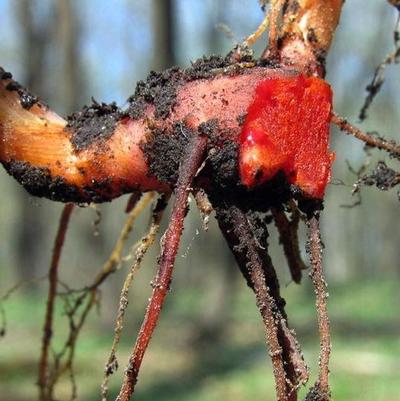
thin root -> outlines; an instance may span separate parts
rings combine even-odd
[[[394,43],[394,51],[387,55],[385,59],[376,67],[373,78],[371,82],[366,88],[368,93],[359,114],[359,117],[361,121],[365,120],[367,117],[367,112],[372,103],[374,99],[381,89],[385,80],[385,70],[388,65],[399,62],[400,54],[400,9],[398,8],[399,12],[393,35]],[[395,3],[398,3],[397,0],[388,1],[396,7],[400,7]]]
[[[41,351],[39,366],[38,384],[39,388],[39,400],[44,401],[49,400],[48,387],[48,360],[49,350],[51,342],[53,329],[53,319],[56,295],[57,295],[58,271],[59,263],[67,229],[74,206],[71,202],[64,206],[61,216],[57,233],[50,267],[48,276],[49,286],[45,319],[43,330],[42,346]]]
[[[203,155],[205,151],[207,142],[206,137],[200,136],[193,136],[190,141],[183,161],[180,167],[175,193],[175,198],[169,225],[164,235],[163,245],[159,262],[159,270],[153,282],[153,292],[146,311],[145,317],[140,330],[134,347],[130,356],[124,379],[117,401],[129,401],[134,391],[141,364],[152,335],[157,324],[164,300],[169,290],[172,277],[173,266],[177,253],[181,235],[183,230],[183,223],[187,207],[187,201],[193,179],[203,160]]]
[[[356,127],[347,122],[347,120],[334,112],[332,115],[331,121],[340,128],[340,130],[348,134],[353,136],[362,141],[366,143],[368,146],[376,148],[389,152],[391,156],[398,158],[400,157],[400,146],[396,144],[393,140],[387,141],[380,138],[377,138],[365,133]]]
[[[122,259],[122,253],[124,246],[133,227],[134,223],[138,217],[143,211],[151,202],[154,198],[155,195],[154,192],[149,192],[144,195],[136,204],[130,211],[128,216],[122,229],[119,237],[108,259],[103,266],[97,277],[91,287],[92,288],[98,287],[107,277],[110,274],[116,271]]]
[[[330,336],[330,325],[327,307],[327,297],[328,299],[327,284],[324,275],[322,264],[322,247],[320,235],[319,220],[319,215],[313,215],[309,221],[309,249],[312,268],[310,274],[314,286],[316,297],[316,305],[318,320],[318,325],[320,337],[319,372],[318,380],[312,389],[310,393],[319,393],[318,401],[330,401],[329,372],[329,362],[331,349]]]
[[[243,47],[250,47],[254,45],[260,38],[264,32],[268,29],[270,18],[269,13],[266,13],[263,20],[256,30],[243,41],[242,46]]]
[[[278,24],[281,19],[279,16],[281,12],[284,3],[282,2],[285,0],[271,0],[269,16],[270,20],[269,39],[268,37],[269,44],[267,48],[269,53],[274,57],[278,52],[277,46],[278,42],[278,33],[279,29]]]
[[[47,279],[48,273],[44,275],[39,277],[32,277],[25,279],[19,281],[7,290],[0,298],[0,338],[6,335],[7,329],[7,318],[5,309],[4,304],[10,297],[14,292],[18,290],[26,284],[38,282]]]
[[[68,372],[71,380],[73,397],[75,391],[74,370],[74,359],[76,343],[81,330],[89,314],[93,307],[99,304],[99,287],[110,275],[116,271],[121,261],[123,248],[136,219],[147,205],[150,203],[154,195],[151,193],[147,193],[142,198],[130,212],[112,252],[109,258],[105,263],[91,285],[78,290],[72,290],[67,287],[65,292],[59,294],[62,298],[66,315],[69,323],[69,331],[65,342],[61,350],[54,354],[54,367],[47,380],[47,393],[51,399],[56,384],[61,376]]]
[[[277,400],[292,401],[297,400],[297,387],[308,380],[308,371],[293,331],[289,329],[284,308],[285,302],[280,295],[279,286],[275,270],[266,248],[266,242],[257,237],[256,233],[260,232],[261,224],[254,216],[248,215],[236,207],[232,206],[228,208],[224,205],[216,208],[218,222],[230,248],[235,256],[241,271],[250,287],[256,294],[257,304],[265,326],[266,337],[271,356],[276,386]]]
[[[271,210],[275,223],[279,233],[279,239],[283,247],[285,255],[293,281],[299,284],[302,278],[302,271],[307,268],[301,257],[298,236],[298,229],[300,218],[300,213],[295,204],[292,213],[292,218],[290,221],[286,216],[284,211],[273,208]]]
[[[168,201],[169,195],[166,197],[161,197],[153,212],[151,225],[147,234],[142,238],[138,247],[135,253],[135,260],[124,282],[119,301],[119,305],[114,333],[114,338],[110,354],[106,364],[101,390],[102,401],[107,401],[108,395],[108,388],[109,376],[115,372],[118,367],[118,363],[116,355],[117,349],[120,339],[123,327],[124,316],[128,305],[128,296],[129,290],[135,275],[141,267],[141,263],[147,251],[154,242],[160,227],[161,220]]]

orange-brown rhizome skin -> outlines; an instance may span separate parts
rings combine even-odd
[[[270,179],[279,171],[283,171],[289,182],[298,186],[307,197],[322,199],[330,174],[330,168],[333,157],[328,151],[329,122],[332,96],[329,85],[319,78],[308,78],[289,68],[251,67],[227,72],[223,70],[202,78],[179,82],[175,89],[173,105],[165,116],[158,117],[156,107],[150,102],[144,102],[143,115],[137,118],[124,114],[116,119],[110,135],[97,139],[80,148],[76,146],[76,134],[74,126],[38,102],[28,107],[23,107],[21,93],[9,87],[14,83],[9,74],[3,71],[0,83],[0,160],[10,172],[33,194],[63,201],[94,202],[107,201],[128,192],[155,190],[161,192],[169,191],[173,184],[160,180],[153,172],[143,146],[153,141],[157,132],[169,133],[178,121],[196,132],[200,124],[213,120],[217,122],[215,135],[221,135],[239,144],[240,162],[240,179],[249,189]],[[100,123],[94,129],[101,131],[104,127]],[[240,126],[246,114],[245,124]]]

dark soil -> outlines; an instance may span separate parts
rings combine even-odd
[[[162,72],[151,72],[146,80],[138,82],[134,94],[128,99],[129,103],[127,110],[123,111],[117,107],[115,103],[109,104],[100,104],[94,101],[92,105],[84,107],[82,111],[77,112],[68,117],[68,126],[72,135],[71,140],[76,150],[82,150],[99,140],[105,141],[112,136],[116,123],[125,117],[136,119],[143,118],[147,107],[152,104],[155,108],[154,118],[159,119],[166,119],[176,103],[177,90],[185,83],[194,80],[210,78],[215,75],[216,71],[232,65],[229,57],[212,56],[208,58],[204,57],[192,63],[191,67],[187,69],[182,69],[178,67],[173,67]],[[241,71],[229,70],[226,74],[237,74]]]
[[[331,399],[329,395],[321,391],[317,383],[317,385],[312,388],[311,389],[307,395],[305,399],[305,401],[328,401]]]
[[[283,173],[277,175],[274,179],[263,185],[252,189],[245,187],[241,182],[239,174],[238,155],[239,149],[237,143],[229,140],[225,140],[222,146],[215,146],[209,151],[206,166],[204,170],[204,177],[208,177],[209,181],[206,185],[206,190],[210,197],[213,204],[221,204],[226,208],[234,205],[245,211],[267,211],[272,207],[278,207],[286,202],[295,195],[300,194],[297,188],[288,184]]]
[[[230,54],[225,57],[218,56],[204,57],[199,59],[192,63],[191,67],[184,69],[175,66],[162,72],[156,72],[152,71],[146,80],[138,82],[134,95],[128,99],[130,104],[126,113],[130,118],[137,119],[144,117],[146,105],[154,105],[155,109],[155,118],[166,118],[174,107],[176,103],[176,97],[178,90],[184,83],[201,79],[209,79],[216,75],[216,71],[221,74],[238,74],[244,69],[226,68],[237,64],[237,60],[233,60]],[[250,61],[249,55],[245,60],[238,61]]]
[[[49,170],[45,168],[40,168],[32,166],[28,163],[19,161],[12,161],[3,164],[8,173],[18,180],[29,193],[34,196],[47,198],[51,200],[65,202],[85,203],[94,202],[105,202],[113,198],[109,180],[107,179],[100,182],[94,181],[90,187],[79,188],[76,186],[66,183],[64,179],[58,176],[52,177]]]
[[[362,186],[376,186],[379,190],[386,191],[392,188],[400,183],[400,173],[388,167],[384,161],[379,161],[376,166],[374,170],[369,174],[362,176],[356,183],[356,191]]]
[[[16,178],[30,194],[40,197],[46,197],[53,200],[63,201],[68,201],[71,199],[76,199],[80,197],[80,192],[78,188],[68,186],[61,177],[52,178],[48,169],[31,166],[29,163],[18,161],[11,161],[11,162],[4,164],[4,166],[9,174]]]
[[[305,197],[299,188],[288,183],[283,173],[278,173],[276,177],[263,185],[250,189],[242,185],[239,174],[238,161],[239,145],[234,141],[229,139],[229,134],[223,132],[219,129],[217,120],[211,120],[202,124],[195,130],[189,128],[182,122],[177,122],[171,130],[153,129],[151,134],[142,145],[142,149],[145,155],[150,174],[171,187],[175,185],[180,164],[189,138],[194,135],[205,135],[208,139],[207,154],[204,166],[196,179],[195,185],[204,188],[210,197],[213,204],[217,204],[227,208],[234,205],[245,211],[253,211],[264,212],[269,211],[271,207],[279,208],[290,199],[294,198],[298,201],[299,207],[304,213],[308,214],[322,207],[322,203],[314,200],[310,200]]]
[[[138,81],[135,92],[128,100],[130,105],[126,113],[132,118],[139,118],[143,117],[146,105],[147,104],[151,104],[155,106],[155,118],[166,118],[173,107],[175,103],[177,90],[184,82],[184,72],[178,67],[173,67],[160,73],[152,71],[149,75],[146,81]]]
[[[0,69],[0,80],[12,79],[12,74],[10,72],[6,72],[1,66]]]
[[[6,90],[13,91],[17,92],[20,98],[20,103],[23,108],[29,110],[34,104],[38,103],[38,97],[34,96],[20,84],[12,79],[12,74],[6,71],[0,67],[0,80],[12,80],[6,85]]]
[[[175,184],[178,178],[179,167],[182,160],[190,137],[198,133],[189,128],[182,122],[177,122],[171,131],[156,129],[152,129],[151,138],[146,138],[146,142],[141,145],[142,149],[145,155],[147,164],[149,168],[149,173],[157,178],[158,180],[171,186]]]
[[[108,104],[103,103],[99,104],[93,98],[91,106],[85,106],[82,110],[67,117],[68,123],[66,127],[71,133],[71,142],[76,150],[80,151],[85,149],[95,142],[108,140],[113,134],[117,123],[121,120],[123,113],[118,107],[115,102]]]

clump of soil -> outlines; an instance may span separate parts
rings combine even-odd
[[[14,91],[18,93],[20,100],[21,105],[24,109],[28,110],[35,104],[39,101],[37,97],[33,95],[26,89],[16,81],[12,80],[12,73],[7,72],[2,68],[0,66],[0,80],[11,80],[6,86],[6,90],[10,91]]]
[[[152,71],[149,75],[146,81],[138,81],[135,92],[128,100],[131,103],[126,113],[132,118],[141,118],[143,115],[145,110],[146,104],[151,104],[155,106],[155,118],[166,118],[174,105],[176,100],[176,96],[177,88],[182,85],[184,81],[183,76],[183,71],[178,67],[173,67],[160,73]]]
[[[174,126],[172,130],[163,130],[156,128],[151,132],[151,138],[146,138],[146,142],[141,145],[142,149],[146,158],[147,164],[149,168],[149,173],[157,178],[161,182],[165,183],[171,186],[175,184],[178,178],[178,172],[189,138],[198,133],[187,127],[183,122],[177,122]]]
[[[80,192],[78,188],[66,184],[62,177],[52,177],[48,169],[44,168],[35,167],[26,162],[18,161],[13,161],[3,164],[9,174],[18,180],[29,193],[35,196],[48,198],[52,200],[63,201],[61,202],[73,200],[82,201],[80,198]]]
[[[101,181],[93,181],[90,186],[79,187],[67,183],[62,177],[58,176],[53,177],[47,168],[41,168],[33,166],[26,162],[18,161],[11,161],[3,164],[8,173],[18,180],[29,193],[34,196],[47,198],[51,200],[63,202],[88,203],[93,202],[101,202],[110,201],[113,197],[110,179],[105,179]]]
[[[392,188],[400,183],[400,173],[388,167],[384,161],[378,161],[377,165],[373,171],[369,174],[363,176],[359,179],[355,185],[357,192],[361,186],[376,186],[379,190],[386,191]]]
[[[122,111],[114,102],[110,104],[102,103],[101,104],[92,99],[92,104],[89,106],[85,106],[82,110],[67,117],[68,122],[66,127],[71,133],[71,142],[78,152],[87,148],[93,143],[99,141],[105,141],[113,135],[116,125],[121,119],[123,115]]]

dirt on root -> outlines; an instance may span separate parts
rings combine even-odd
[[[6,85],[5,89],[9,91],[14,91],[18,93],[20,101],[21,107],[28,110],[34,105],[39,102],[38,98],[30,93],[30,92],[17,82],[12,79],[12,74],[6,71],[0,67],[0,80],[10,80],[10,82]]]
[[[147,106],[152,104],[155,108],[155,119],[166,118],[173,109],[176,103],[177,93],[180,87],[188,82],[201,79],[208,79],[213,77],[217,74],[239,74],[243,70],[239,68],[230,68],[238,65],[236,60],[233,59],[232,54],[228,54],[226,57],[218,56],[203,57],[193,62],[189,68],[183,69],[175,66],[161,72],[151,72],[145,81],[138,81],[135,92],[128,100],[130,104],[126,112],[129,117],[135,119],[143,118]],[[247,55],[244,59],[239,61],[256,61]]]
[[[318,383],[313,387],[311,388],[306,397],[304,401],[330,401],[330,394],[327,394],[321,390],[319,385]]]
[[[199,133],[189,128],[182,122],[177,122],[171,130],[166,130],[154,128],[146,139],[140,146],[145,156],[150,175],[154,176],[161,182],[170,186],[174,186],[178,178],[179,167],[182,160],[190,137]]]
[[[138,81],[134,95],[128,99],[129,105],[126,110],[122,110],[114,103],[109,104],[99,103],[92,99],[92,104],[69,116],[67,127],[71,134],[71,141],[76,151],[80,151],[85,149],[95,142],[108,140],[113,134],[117,123],[123,118],[139,119],[144,117],[148,106],[155,106],[154,119],[165,119],[173,109],[176,103],[178,89],[187,82],[199,79],[211,78],[214,70],[228,67],[231,63],[227,57],[212,56],[197,60],[188,69],[182,69],[176,66],[161,72],[151,72],[145,81]]]
[[[400,184],[400,173],[387,166],[384,161],[379,161],[376,166],[374,170],[369,174],[364,175],[356,182],[355,187],[355,191],[359,191],[361,186],[376,186],[379,190],[386,191]]]
[[[217,119],[213,119],[199,125],[196,129],[188,128],[184,122],[177,122],[171,130],[154,129],[141,146],[149,169],[149,174],[154,176],[160,181],[172,187],[175,185],[180,164],[189,138],[193,135],[205,135],[208,139],[207,151],[204,164],[196,177],[195,186],[203,188],[209,196],[213,204],[218,204],[224,207],[237,206],[246,211],[253,211],[264,212],[269,211],[271,207],[279,208],[293,198],[297,200],[300,210],[307,215],[322,207],[322,202],[305,197],[303,192],[296,186],[289,184],[283,172],[279,173],[270,181],[262,185],[252,188],[245,187],[241,181],[239,171],[239,144],[234,140],[229,138],[229,134],[220,129]]]
[[[146,106],[150,104],[155,106],[155,118],[166,118],[176,101],[176,96],[177,90],[184,82],[184,72],[178,67],[173,67],[171,68],[159,73],[154,71],[151,71],[146,81],[138,81],[134,95],[128,99],[130,105],[127,111],[128,116],[132,118],[142,118],[144,115]]]
[[[92,99],[92,104],[89,106],[84,106],[82,110],[74,113],[67,117],[67,124],[66,128],[71,134],[71,142],[76,150],[79,151],[83,150],[89,147],[92,143],[101,141],[104,142],[108,140],[113,134],[116,126],[123,116],[121,109],[117,106],[115,102],[109,104],[103,103],[99,103]]]
[[[111,185],[111,181],[107,179],[100,181],[92,181],[90,186],[79,187],[67,183],[62,177],[58,176],[53,177],[48,168],[41,168],[33,166],[26,162],[18,161],[11,161],[3,164],[7,172],[12,176],[18,180],[21,184],[31,195],[39,197],[44,197],[54,201],[82,203],[101,202],[110,201],[113,197]]]

